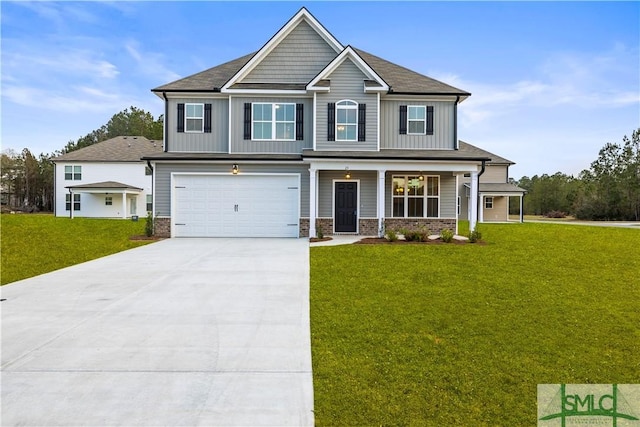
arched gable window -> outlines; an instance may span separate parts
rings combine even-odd
[[[336,141],[357,141],[358,131],[358,103],[351,100],[343,100],[336,103]]]

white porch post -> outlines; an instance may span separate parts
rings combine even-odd
[[[524,197],[521,193],[520,198],[520,223],[523,223],[523,197]]]
[[[309,170],[310,174],[309,191],[309,238],[316,237],[316,222],[317,200],[317,169],[311,167]]]
[[[122,218],[125,219],[126,219],[126,192],[123,192],[122,195]]]
[[[478,220],[480,223],[484,222],[484,195],[481,193],[479,193],[479,198]]]
[[[74,211],[74,194],[72,190],[70,189],[69,188],[70,206],[70,219],[73,219],[74,217],[73,213]]]
[[[378,237],[384,237],[385,232],[384,228],[385,210],[385,176],[386,170],[382,169],[378,171],[378,178],[377,201],[378,230]]]
[[[471,172],[471,183],[469,203],[470,205],[470,211],[469,222],[470,231],[472,231],[476,228],[478,208],[478,171]]]

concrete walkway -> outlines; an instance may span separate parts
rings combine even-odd
[[[314,423],[309,320],[309,245],[307,239],[169,239],[2,287],[2,363],[1,426],[156,426],[163,425],[192,426],[310,426]]]

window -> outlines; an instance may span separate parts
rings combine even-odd
[[[106,196],[105,199],[105,205],[107,206],[111,206],[113,204],[113,200],[112,196]]]
[[[81,166],[65,166],[65,180],[81,180],[82,178],[81,170]]]
[[[394,176],[392,180],[392,217],[439,217],[439,176]]]
[[[336,103],[336,141],[356,141],[358,133],[358,105],[355,101],[346,100]]]
[[[296,139],[295,131],[296,125],[296,104],[274,103],[252,103],[253,125],[253,140],[277,140],[292,141]]]
[[[408,106],[408,122],[407,124],[408,132],[406,133],[411,134],[424,135],[426,130],[426,106]]]
[[[148,194],[147,196],[146,194],[146,210],[149,212],[151,212],[153,207],[152,202],[153,202],[153,198],[152,194]]]
[[[203,132],[204,128],[204,104],[185,104],[185,110],[186,132]]]
[[[80,200],[81,202],[80,195],[81,194],[73,194],[73,210],[76,211],[80,211],[81,205]],[[65,206],[66,211],[70,211],[71,209],[71,195],[67,193],[65,198],[66,204],[66,208]]]
[[[493,197],[485,197],[485,209],[493,209]]]

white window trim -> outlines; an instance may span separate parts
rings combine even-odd
[[[348,99],[344,99],[336,102],[335,111],[335,141],[344,142],[358,142],[358,110],[359,104],[355,101]],[[338,127],[342,125],[343,126],[355,126],[351,123],[339,123],[338,118],[338,109],[351,110],[356,110],[355,129],[355,135],[353,139],[339,139]],[[348,102],[353,104],[343,105],[338,105],[344,102],[344,103]]]
[[[407,135],[426,135],[427,120],[426,119],[426,106],[422,105],[407,105]],[[411,117],[409,110],[412,108],[419,108],[423,110],[424,114],[424,119],[410,119],[410,115]],[[424,131],[418,133],[410,132],[410,122],[422,122]]]
[[[393,218],[422,218],[437,219],[441,217],[440,211],[441,209],[441,202],[440,198],[441,190],[441,180],[439,175],[423,175],[424,179],[424,195],[421,197],[424,199],[423,208],[423,217],[408,217],[408,201],[409,197],[414,198],[418,198],[421,196],[409,196],[408,185],[409,181],[409,177],[418,176],[418,174],[410,174],[408,175],[392,175],[391,183],[393,189],[393,178],[401,178],[405,180],[405,187],[402,196],[391,195],[391,213]],[[393,216],[393,198],[402,198],[404,201],[404,209],[403,216]],[[428,196],[427,192],[428,190],[428,182],[429,178],[438,178],[438,196]],[[438,209],[437,216],[427,216],[427,205],[428,199],[438,199]]]
[[[105,196],[105,206],[112,206],[113,204],[113,197],[111,196]]]
[[[69,211],[72,209],[76,212],[81,210],[81,195],[78,193],[73,193],[73,201],[71,198],[71,194],[66,192],[65,197],[65,211]],[[78,209],[75,209],[75,203],[79,203],[78,204]],[[67,209],[67,205],[68,203],[71,209]],[[77,202],[76,201],[77,198]]]
[[[493,196],[486,196],[485,199],[485,209],[493,209]]]
[[[296,103],[289,103],[275,102],[271,103],[267,102],[256,102],[252,103],[251,110],[252,117],[251,120],[251,136],[253,141],[296,141]],[[257,120],[253,117],[254,105],[271,105],[272,111],[271,121],[261,120]],[[293,105],[294,113],[293,121],[278,121],[276,118],[276,110],[278,105],[283,106]],[[255,138],[254,125],[256,122],[261,123],[271,123],[272,127],[271,126],[272,133],[271,138]],[[277,138],[277,132],[276,128],[278,123],[291,123],[293,126],[293,137],[285,139],[283,138]]]
[[[65,178],[64,176],[65,181],[69,181],[73,180],[77,181],[82,179],[82,166],[80,165],[65,165],[65,172],[64,170]],[[67,178],[67,173],[71,173],[71,178]],[[67,168],[70,168],[71,172],[67,172]]]
[[[185,103],[185,108],[184,115],[185,113],[184,121],[185,119],[184,126],[184,133],[204,133],[205,109],[204,103]],[[198,117],[199,116],[188,116],[188,106],[202,106],[202,116]],[[201,120],[202,125],[200,130],[188,130],[188,119],[194,120],[192,119],[197,119]]]

